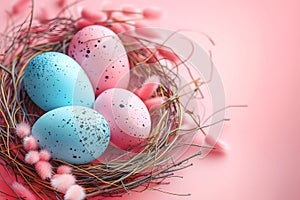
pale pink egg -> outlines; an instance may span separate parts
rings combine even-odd
[[[137,150],[139,146],[143,145],[149,136],[151,129],[151,120],[150,115],[147,108],[141,99],[131,92],[127,90],[118,88],[112,88],[114,89],[109,89],[100,94],[96,100],[94,105],[94,109],[104,116],[109,125],[111,133],[111,137],[110,141],[115,146],[125,150]]]
[[[92,25],[84,28],[75,34],[70,43],[68,51],[69,56],[70,56],[76,60],[86,72],[93,86],[95,92],[97,97],[101,92],[107,89],[112,88],[127,88],[129,81],[129,64],[127,54],[124,46],[119,38],[114,32],[107,28],[99,25]]]

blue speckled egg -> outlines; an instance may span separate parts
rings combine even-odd
[[[38,119],[32,127],[32,134],[37,140],[41,148],[46,149],[51,152],[52,157],[62,160],[72,164],[82,164],[90,162],[96,159],[104,152],[108,145],[110,140],[110,130],[108,124],[102,115],[101,115],[96,111],[90,108],[79,106],[66,106],[49,111]]]
[[[56,52],[46,52],[34,57],[27,65],[24,76],[24,86],[27,93],[34,103],[44,110],[47,111],[60,107],[74,105],[92,107],[95,99],[94,91],[91,82],[84,71],[77,62],[70,57],[64,54]]]

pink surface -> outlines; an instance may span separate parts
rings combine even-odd
[[[166,199],[175,200],[179,199],[238,200],[277,200],[286,199],[295,200],[300,199],[300,158],[298,149],[300,138],[298,127],[300,114],[298,104],[300,100],[299,89],[300,81],[299,77],[300,69],[300,28],[299,24],[300,14],[299,10],[300,2],[295,0],[277,1],[266,0],[258,1],[233,1],[211,0],[213,1],[193,0],[177,1],[171,0],[152,0],[151,5],[160,6],[165,12],[164,18],[152,23],[162,27],[175,29],[182,28],[193,29],[203,31],[210,35],[216,43],[214,50],[214,60],[222,76],[226,93],[227,104],[248,104],[249,108],[228,110],[227,114],[232,120],[225,125],[222,137],[231,147],[231,151],[225,156],[211,155],[201,160],[193,159],[194,166],[180,173],[185,178],[181,179],[172,178],[170,185],[161,187],[163,190],[178,193],[191,193],[191,197],[179,197],[165,194],[155,191],[147,191],[140,194],[134,192],[119,199]],[[114,0],[113,3],[117,5],[127,2],[143,7],[150,4],[148,0]],[[7,0],[0,0],[1,14],[7,5]],[[96,5],[95,1],[89,0],[89,5]]]

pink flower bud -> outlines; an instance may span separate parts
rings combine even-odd
[[[215,147],[215,149],[213,150],[218,151],[224,153],[229,151],[230,150],[230,146],[221,140],[217,140],[210,135],[207,135],[205,138],[205,143],[208,145]]]
[[[149,19],[156,19],[160,18],[162,14],[162,10],[158,7],[149,7],[147,9],[146,7],[143,11],[143,14],[144,18]]]
[[[135,23],[135,27],[138,28],[143,28],[150,27],[145,23],[147,22],[142,21],[138,21],[136,22]]]
[[[93,23],[85,19],[81,19],[77,21],[76,25],[78,29],[81,29],[87,26],[93,25]]]
[[[103,22],[103,21],[107,20],[107,16],[104,12],[96,11],[86,8],[83,8],[82,13],[81,11],[82,18],[88,20],[86,21],[95,22]]]

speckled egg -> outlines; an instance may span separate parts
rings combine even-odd
[[[102,115],[90,108],[78,106],[66,106],[49,111],[38,119],[32,127],[32,134],[37,140],[41,148],[46,149],[51,152],[52,157],[55,158],[60,159],[72,164],[82,164],[90,162],[96,159],[104,152],[108,145],[110,140],[110,130],[108,124]]]
[[[129,81],[129,64],[127,54],[125,49],[120,39],[114,32],[107,28],[102,26],[96,25],[91,25],[93,26],[88,26],[82,29],[74,35],[69,45],[68,54],[78,62],[85,71],[90,79],[94,89],[96,96],[105,90],[111,88],[127,88]]]
[[[148,110],[142,100],[133,93],[127,90],[118,88],[112,88],[114,89],[109,89],[100,94],[96,100],[94,105],[94,109],[104,116],[108,123],[110,127],[111,133],[111,143],[116,146],[122,149],[127,150],[132,150],[138,147],[146,141],[149,136],[151,129],[151,119]]]
[[[46,52],[34,57],[27,65],[24,76],[24,86],[27,93],[34,103],[44,110],[48,111],[59,107],[71,105],[77,105],[81,106],[92,107],[95,99],[95,96],[93,88],[89,79],[84,71],[76,61],[70,57],[64,54],[56,52]]]

